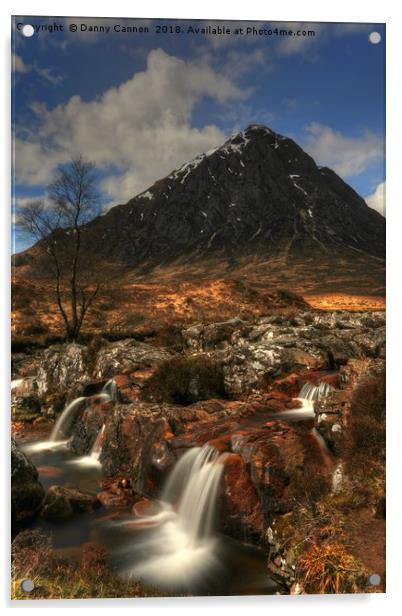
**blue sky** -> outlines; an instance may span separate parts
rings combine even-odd
[[[383,212],[385,179],[384,145],[385,129],[385,27],[380,24],[359,24],[216,22],[24,17],[15,19],[13,41],[13,100],[15,160],[14,214],[16,222],[21,210],[30,199],[43,197],[57,167],[79,152],[95,162],[98,167],[103,208],[124,202],[191,158],[219,144],[234,132],[252,123],[266,124],[276,131],[292,137],[321,164],[330,166],[359,192],[371,206]],[[233,34],[237,28],[254,27],[261,29],[315,30],[315,37]],[[219,26],[230,28],[231,33],[223,35],[193,34],[187,32],[188,27]],[[29,39],[15,28],[18,22],[43,28]],[[146,33],[114,33],[115,24],[148,28]],[[14,247],[17,252],[29,245],[30,240],[16,229]],[[156,25],[182,26],[183,34],[156,33]],[[81,32],[81,24],[111,27],[109,32]],[[373,31],[382,35],[379,44],[372,44],[368,38]],[[62,25],[64,32],[43,29],[54,24]],[[68,31],[72,23],[78,26],[78,32]]]

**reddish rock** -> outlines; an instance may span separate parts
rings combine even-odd
[[[273,386],[275,389],[285,393],[290,396],[297,397],[300,391],[301,387],[301,381],[300,376],[296,373],[292,373],[281,379],[274,381]]]
[[[245,465],[240,455],[231,453],[223,459],[224,469],[224,489],[222,519],[225,530],[247,538],[254,538],[262,536],[264,525],[262,507],[255,488],[246,469]]]
[[[117,477],[109,479],[104,479],[102,482],[102,486],[103,490],[97,494],[97,498],[105,507],[123,509],[130,507],[137,497],[132,488],[130,479],[124,477]]]
[[[226,434],[222,436],[212,440],[208,441],[210,445],[211,446],[221,453],[228,451],[230,446],[230,438],[231,438],[230,434]]]
[[[120,389],[126,388],[130,386],[132,382],[130,375],[120,374],[113,376],[113,379],[117,387]]]

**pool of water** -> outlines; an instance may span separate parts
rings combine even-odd
[[[182,568],[181,575],[170,579],[166,560],[161,561],[160,588],[170,593],[198,595],[251,595],[276,594],[277,585],[268,575],[266,554],[259,548],[229,538],[217,532],[213,539],[213,545],[208,545],[208,558],[203,557],[202,570],[198,571],[200,561],[198,553],[194,555],[195,560],[187,559],[182,563],[172,549],[172,566]],[[141,579],[150,560],[155,534],[154,524],[136,525],[134,516],[127,510],[115,510],[102,507],[94,512],[83,514],[63,523],[52,523],[39,518],[32,523],[32,527],[51,533],[54,547],[60,550],[78,548],[85,542],[93,541],[101,544],[107,549],[113,569],[121,575]],[[93,494],[99,492],[103,475],[101,466],[88,459],[84,459],[72,453],[66,444],[44,445],[26,441],[22,446],[38,470],[40,480],[44,487],[67,484]]]

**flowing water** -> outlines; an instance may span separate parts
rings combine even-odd
[[[320,382],[317,386],[313,384],[309,383],[305,383],[301,389],[299,397],[311,401],[317,401],[325,397],[335,390],[333,386],[329,384],[324,382]]]
[[[221,455],[209,445],[191,448],[177,461],[167,480],[158,503],[154,503],[156,513],[135,518],[129,512],[102,510],[84,515],[62,525],[39,521],[34,523],[52,531],[56,548],[79,545],[86,541],[98,541],[110,550],[113,565],[123,576],[143,580],[149,585],[174,593],[207,594],[273,594],[278,589],[267,573],[265,554],[257,548],[221,536],[218,528],[220,492],[225,454]],[[88,398],[80,397],[66,407],[56,424],[48,441],[24,446],[38,469],[40,478],[45,488],[55,484],[71,483],[79,488],[94,494],[100,490],[102,467],[100,462],[105,426],[100,429],[90,454],[86,456],[75,456],[68,448],[68,438],[77,415],[88,402]],[[316,385],[304,384],[299,395],[300,407],[280,412],[269,419],[291,422],[314,418],[314,403],[333,389],[329,384]],[[107,382],[99,395],[106,400],[118,401],[118,390],[113,379]],[[321,436],[313,427],[312,434],[322,451],[324,461],[329,453]]]
[[[25,447],[25,451],[30,454],[34,452],[43,451],[47,451],[65,447],[69,440],[74,423],[79,413],[88,404],[89,398],[82,396],[75,399],[66,406],[58,418],[50,435],[46,441],[35,442]],[[118,402],[118,389],[114,379],[110,379],[104,386],[99,394],[95,395],[98,403],[106,402],[110,400],[114,402]],[[90,463],[92,461],[97,463],[99,457],[92,456],[85,456],[86,461]]]
[[[163,492],[159,512],[138,521],[138,528],[149,526],[151,530],[139,545],[137,541],[126,549],[148,553],[144,561],[136,563],[125,571],[127,575],[142,579],[153,586],[180,591],[188,591],[195,587],[201,587],[208,584],[208,580],[217,575],[222,567],[220,563],[217,536],[214,526],[216,519],[219,486],[223,470],[223,456],[206,444],[203,448],[195,447],[184,454],[174,468]]]
[[[83,514],[63,523],[52,523],[39,518],[32,522],[32,527],[42,529],[52,534],[54,547],[61,550],[77,547],[88,541],[94,541],[103,545],[110,553],[113,566],[122,575],[144,580],[169,592],[221,595],[252,594],[274,594],[278,588],[267,573],[266,554],[258,548],[226,537],[217,533],[216,520],[220,480],[222,475],[222,460],[212,447],[190,449],[175,465],[163,491],[158,514],[137,519],[128,511],[101,508],[95,512]],[[29,456],[38,469],[40,480],[46,489],[52,485],[69,483],[84,491],[95,494],[101,489],[102,469],[100,464],[94,465],[84,464],[66,446],[55,449],[35,451]],[[102,438],[101,430],[91,453],[97,457]]]

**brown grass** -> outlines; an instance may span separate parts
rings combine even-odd
[[[300,557],[298,564],[298,572],[300,581],[308,593],[325,594],[354,593],[365,591],[367,577],[368,573],[360,562],[353,556],[347,552],[344,546],[338,543],[328,543],[321,546],[314,546]]]

